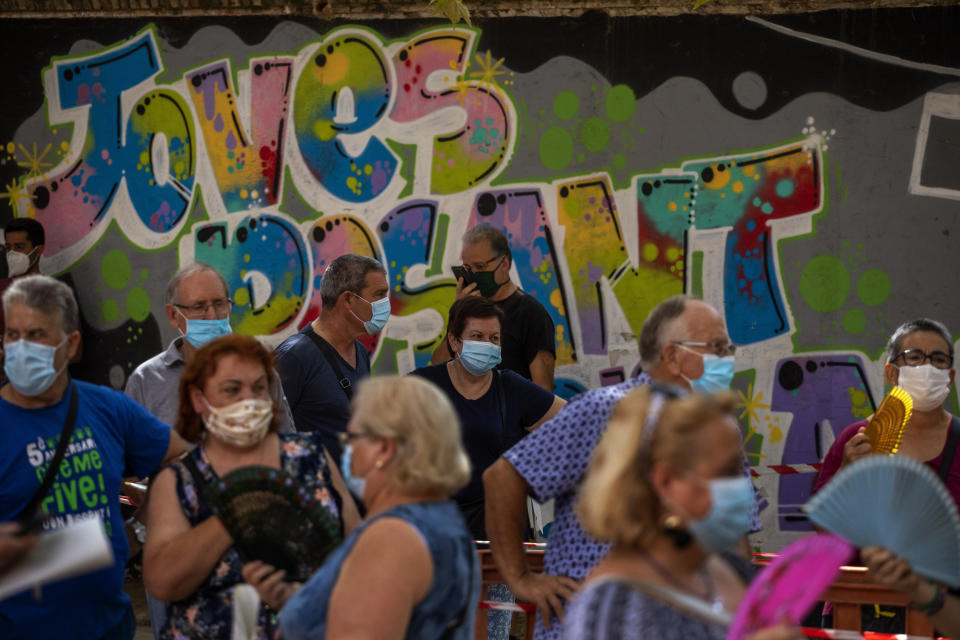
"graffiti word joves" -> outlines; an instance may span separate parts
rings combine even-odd
[[[466,72],[478,31],[431,28],[402,42],[385,43],[371,31],[352,27],[335,30],[291,56],[255,57],[236,78],[227,59],[188,70],[178,82],[160,86],[154,80],[164,69],[150,28],[128,41],[81,58],[56,60],[45,73],[50,124],[73,123],[73,143],[64,163],[23,183],[27,197],[17,200],[18,215],[33,215],[48,228],[46,255],[58,270],[68,269],[91,247],[112,219],[138,246],[157,250],[178,241],[178,264],[202,259],[224,273],[236,303],[230,319],[237,332],[279,336],[314,317],[320,306],[317,285],[328,262],[347,251],[375,257],[388,268],[393,316],[409,316],[427,308],[443,312],[453,301],[454,285],[445,263],[448,240],[474,224],[489,223],[507,232],[522,287],[547,307],[556,325],[559,365],[573,363],[578,355],[607,353],[610,303],[618,306],[635,334],[654,304],[683,289],[686,282],[720,288],[730,336],[739,343],[757,342],[789,331],[770,234],[772,221],[820,211],[822,204],[822,157],[817,139],[800,140],[742,154],[686,161],[655,174],[635,174],[627,189],[615,190],[608,174],[598,173],[546,183],[491,185],[510,161],[516,144],[517,112],[507,92],[495,83],[496,68],[488,61],[481,72]],[[413,366],[425,365],[442,331],[435,326],[381,341],[378,363],[396,371],[399,352],[413,346]],[[685,238],[689,229],[720,229],[725,235],[722,275],[685,261]],[[184,230],[192,211],[203,211],[206,218]]]

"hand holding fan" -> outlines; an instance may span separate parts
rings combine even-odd
[[[909,394],[901,388],[894,386],[886,396],[866,427],[865,434],[870,440],[874,453],[885,453],[892,454],[898,451],[902,438],[904,428],[912,416],[913,401]]]
[[[804,508],[812,522],[845,538],[857,547],[880,546],[908,560],[916,573],[954,587],[960,586],[960,519],[955,502],[945,486],[927,465],[902,455],[888,456],[868,456],[841,470]]]
[[[815,604],[837,575],[841,566],[853,556],[854,548],[840,537],[830,534],[821,534],[800,539],[786,547],[779,556],[760,572],[747,590],[735,614],[725,640],[739,640],[761,629],[780,624],[785,620],[792,625],[798,624]]]
[[[286,580],[304,581],[321,565],[326,557],[340,542],[339,525],[328,509],[323,505],[291,475],[281,470],[263,466],[251,466],[238,469],[224,476],[212,487],[211,496],[212,507],[234,540],[236,548],[246,560],[259,560],[286,571]]]

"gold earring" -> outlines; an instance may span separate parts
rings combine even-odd
[[[384,463],[383,462],[382,460],[377,460],[375,463],[375,468],[378,469],[382,468]]]
[[[663,524],[664,528],[671,530],[675,530],[683,528],[683,523],[680,517],[674,514],[667,514],[663,520]]]

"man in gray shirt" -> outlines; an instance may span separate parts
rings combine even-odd
[[[172,341],[167,349],[139,365],[127,380],[125,394],[139,403],[160,420],[173,427],[176,421],[179,399],[179,380],[187,359],[205,342],[230,333],[229,314],[232,306],[226,281],[213,267],[204,263],[195,263],[179,270],[168,283],[165,296],[165,310],[169,322],[181,335]],[[293,420],[281,386],[276,383],[271,389],[272,398],[282,410],[279,431],[284,432],[295,431]]]
[[[175,427],[179,403],[179,381],[186,362],[195,350],[210,340],[230,333],[229,316],[232,305],[226,280],[211,266],[204,263],[195,263],[179,270],[168,283],[165,294],[165,310],[169,322],[180,334],[164,351],[140,364],[127,380],[124,392],[164,423]],[[293,420],[280,383],[275,383],[270,390],[277,407],[282,408],[279,431],[284,432],[295,431]],[[166,614],[164,603],[147,594],[148,607],[154,636],[158,639]]]

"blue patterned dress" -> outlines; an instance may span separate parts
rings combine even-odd
[[[167,619],[161,634],[161,640],[203,639],[217,640],[231,638],[233,615],[233,587],[244,582],[241,572],[244,563],[237,551],[231,547],[222,557],[212,572],[194,593],[182,600],[167,604]],[[280,442],[281,469],[297,478],[304,488],[313,491],[315,498],[327,508],[336,519],[340,520],[339,498],[332,486],[330,474],[323,449],[310,433],[287,433],[278,435]],[[182,462],[176,462],[169,465],[176,473],[176,489],[181,508],[191,526],[197,526],[213,514],[211,507],[202,500],[190,472]],[[261,607],[258,618],[258,640],[272,638],[277,627],[276,615]],[[188,453],[208,484],[216,482],[217,477],[205,455],[201,445]]]

